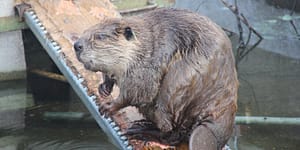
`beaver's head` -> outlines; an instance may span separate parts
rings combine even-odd
[[[136,38],[135,34],[133,30],[124,20],[120,19],[108,19],[110,20],[105,20],[101,23],[94,26],[86,30],[80,38],[75,42],[74,47],[78,60],[84,64],[85,68],[94,71],[100,71],[112,76],[115,75],[120,75],[125,72],[132,61],[136,55],[138,48],[139,42]]]

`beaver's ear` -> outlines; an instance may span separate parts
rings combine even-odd
[[[134,31],[130,28],[132,27],[125,27],[124,29],[124,33],[123,33],[125,37],[128,41],[131,40],[136,39]]]
[[[119,34],[123,34],[123,35],[128,41],[133,40],[135,40],[136,39],[135,34],[131,27],[127,26],[128,27],[118,27],[116,28],[116,32]]]

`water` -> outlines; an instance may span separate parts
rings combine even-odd
[[[299,138],[300,132],[300,128],[299,126],[295,126],[273,125],[242,125],[237,127],[239,131],[238,136],[232,138],[229,142],[230,146],[232,150],[295,150],[299,149],[300,143],[300,136]]]
[[[66,90],[56,93],[57,97],[49,94],[56,94],[50,91],[47,96],[46,91],[42,91],[43,95],[34,95],[33,86],[39,86],[40,83],[46,83],[48,79],[40,77],[40,79],[36,78],[35,82],[27,82],[23,80],[0,82],[0,99],[1,103],[0,112],[1,119],[0,120],[0,150],[42,150],[40,149],[48,150],[65,150],[70,149],[103,150],[118,149],[113,145],[111,144],[107,137],[98,126],[94,120],[61,120],[49,119],[43,115],[47,112],[67,112],[72,111],[83,112],[87,112],[73,91],[69,88]],[[61,84],[59,81],[52,81],[52,83]],[[69,99],[61,99],[62,96],[64,98],[69,97]],[[64,86],[69,86],[66,82]],[[42,85],[47,87],[52,85]]]

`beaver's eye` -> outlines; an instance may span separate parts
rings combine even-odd
[[[134,33],[130,27],[127,27],[123,30],[125,30],[124,33],[124,35],[127,40],[132,40],[130,39],[134,38]]]
[[[102,33],[97,33],[94,35],[94,39],[97,40],[105,40],[107,37],[108,36]]]

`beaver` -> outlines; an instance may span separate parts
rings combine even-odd
[[[110,116],[126,106],[135,106],[146,119],[151,121],[169,143],[176,144],[188,139],[190,149],[219,150],[226,144],[232,133],[237,105],[238,80],[230,41],[222,29],[212,21],[206,17],[190,11],[172,8],[160,8],[139,16],[133,16],[125,18],[114,18],[106,19],[100,23],[87,29],[75,43],[74,47],[77,57],[87,69],[94,71],[102,71],[106,78],[99,88],[99,92],[106,96],[110,94],[113,85],[115,84],[121,89],[118,97],[111,101],[101,103],[100,112]]]

